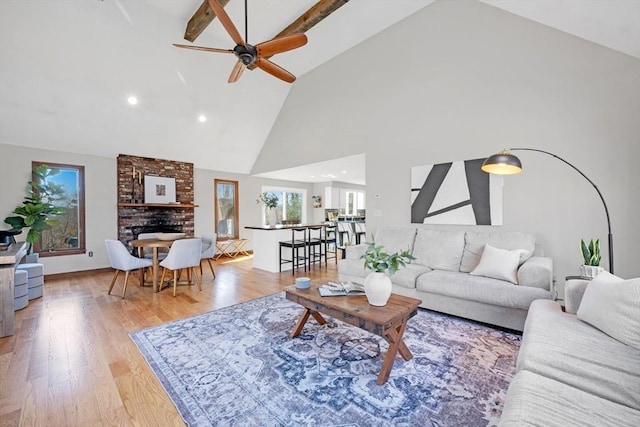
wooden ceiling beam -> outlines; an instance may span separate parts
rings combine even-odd
[[[319,0],[317,3],[305,12],[273,38],[274,39],[281,37],[299,33],[304,33],[319,23],[349,1],[350,0]],[[252,70],[256,68],[256,64],[251,64],[247,67]],[[269,58],[272,56],[265,56],[264,58]]]
[[[326,18],[350,0],[319,0],[316,4],[309,9],[283,30],[274,37],[275,38],[298,33],[304,33]]]
[[[193,42],[215,18],[216,16],[209,5],[208,0],[204,0],[201,5],[188,22],[185,32],[184,39]],[[223,8],[228,4],[229,0],[217,0]]]

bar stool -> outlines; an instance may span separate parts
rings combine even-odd
[[[351,239],[350,237],[352,232],[351,230],[351,226],[347,223],[343,222],[339,222],[337,223],[338,227],[338,234],[340,246],[344,247],[346,245],[344,235],[346,234],[348,243],[351,243]]]
[[[292,235],[291,240],[283,241],[279,241],[279,271],[282,272],[282,264],[292,263],[292,275],[299,266],[301,260],[306,272],[307,268],[307,263],[308,259],[307,254],[307,228],[303,227],[296,227],[291,229]],[[282,253],[283,247],[291,249],[291,258],[287,259],[283,258]],[[300,256],[299,250],[303,249],[303,256]]]
[[[323,253],[323,243],[322,239],[324,226],[318,225],[320,226],[312,226],[308,227],[307,242],[308,257],[309,269],[311,268],[312,263],[319,262],[321,267],[323,255],[326,255],[327,252]],[[326,259],[325,264],[326,266]]]
[[[330,226],[328,225],[323,227],[323,234],[321,238],[322,243],[324,247],[325,261],[325,266],[329,265],[328,264],[328,259],[335,259],[337,265],[337,253],[338,249],[337,240],[337,227],[334,225]],[[333,256],[329,256],[329,254],[333,254]],[[333,250],[329,249],[333,248]]]
[[[355,240],[356,244],[360,244],[361,242],[362,237],[364,237],[366,241],[366,228],[365,223],[361,223],[357,222],[355,224],[354,222],[355,228]]]

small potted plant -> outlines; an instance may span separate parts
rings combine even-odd
[[[367,248],[361,258],[364,259],[364,268],[373,271],[366,277],[364,287],[369,304],[376,306],[385,306],[391,294],[392,285],[389,276],[394,274],[400,268],[407,265],[405,264],[416,258],[407,250],[390,254],[384,251],[383,245],[376,245],[372,238],[372,242],[366,242]]]
[[[266,225],[269,226],[272,221],[274,226],[278,223],[277,213],[275,209],[277,206],[279,201],[278,196],[272,193],[263,192],[256,201],[256,203],[261,204],[267,209]],[[275,215],[275,219],[271,218],[272,211]]]
[[[584,263],[581,267],[581,275],[589,278],[593,278],[603,271],[603,267],[600,267],[601,258],[600,245],[600,239],[591,239],[587,245],[583,239],[580,240],[580,245]]]

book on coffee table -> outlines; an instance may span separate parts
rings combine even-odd
[[[318,286],[318,290],[321,296],[339,296],[360,295],[364,293],[364,285],[356,282],[347,281],[339,282],[335,282],[329,281],[329,283]]]

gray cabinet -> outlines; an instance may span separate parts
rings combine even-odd
[[[0,337],[13,335],[14,331],[14,280],[15,268],[22,258],[26,255],[27,246],[26,242],[12,243],[6,250],[0,252]]]

